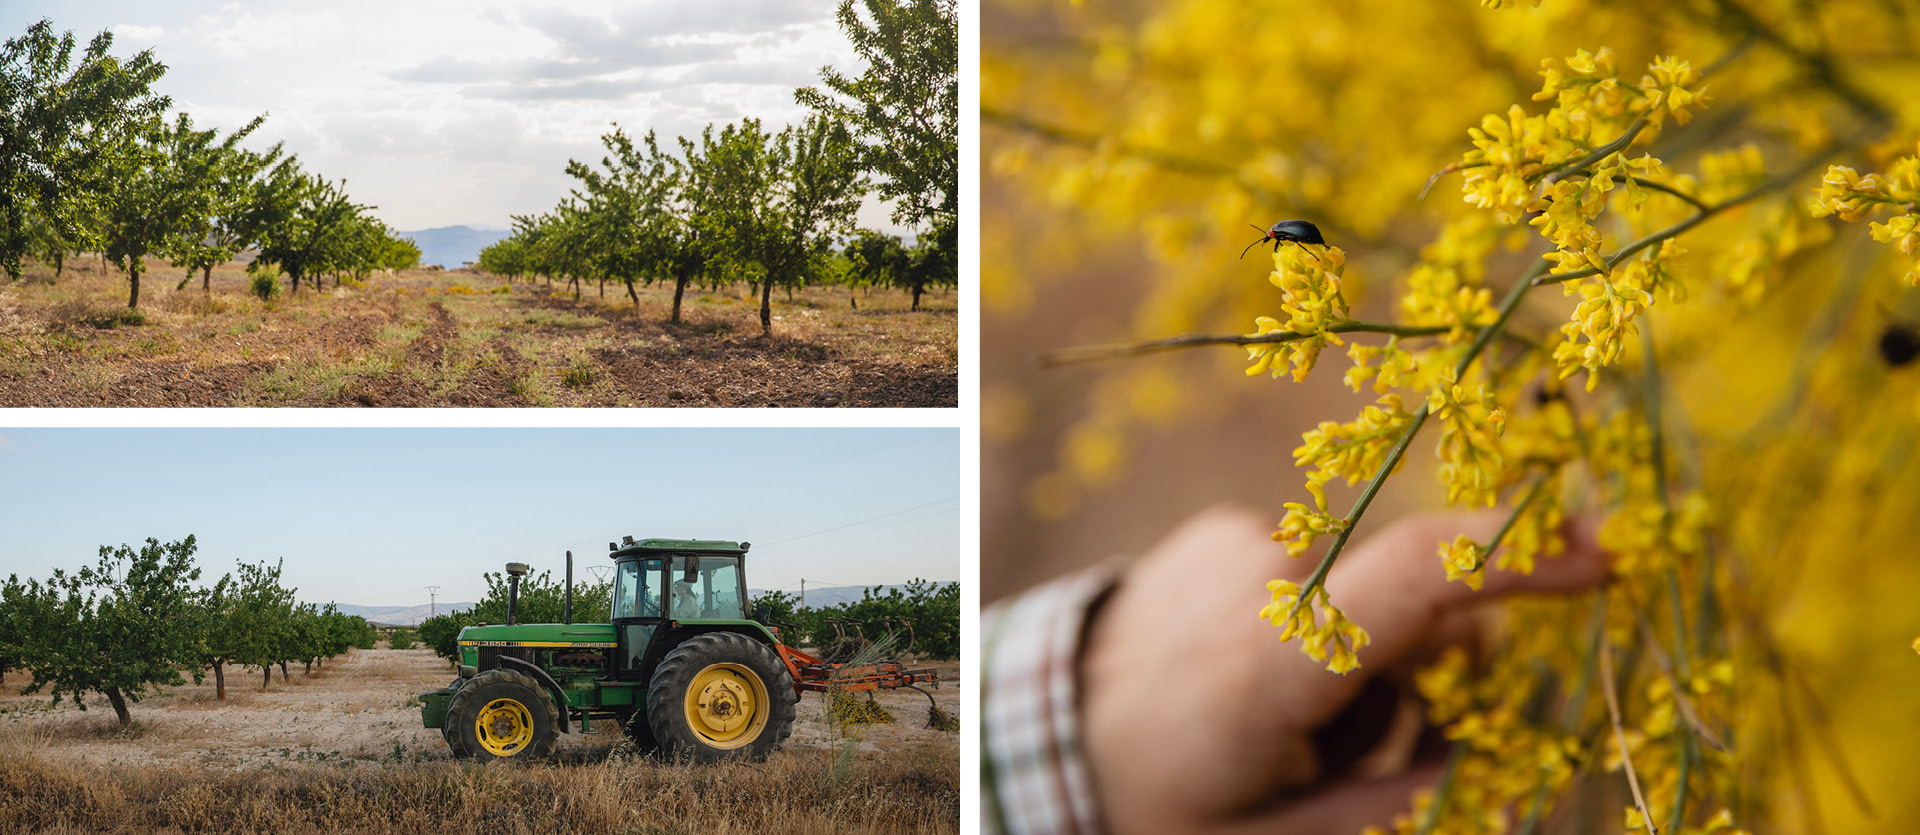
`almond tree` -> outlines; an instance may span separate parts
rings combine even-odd
[[[849,125],[858,141],[862,165],[882,178],[876,188],[882,197],[895,201],[893,221],[909,226],[958,215],[958,33],[956,0],[860,0],[841,0],[837,15],[842,29],[866,64],[859,77],[848,77],[832,67],[822,68],[823,91],[809,87],[796,91],[797,101]]]
[[[246,126],[215,143],[216,130],[194,130],[190,116],[181,113],[170,127],[154,127],[118,152],[107,157],[97,171],[103,196],[96,221],[105,245],[105,255],[127,274],[130,284],[128,308],[137,308],[141,279],[147,257],[179,250],[181,238],[199,238],[220,208],[222,169],[237,152],[235,144],[258,128],[264,117],[256,117]]]
[[[280,649],[288,641],[295,604],[295,591],[280,585],[282,563],[277,562],[270,566],[263,561],[256,564],[242,564],[238,567],[239,579],[234,589],[226,625],[231,632],[231,664],[261,667],[264,676],[262,690],[271,682],[271,664],[281,660]]]
[[[302,279],[335,268],[343,259],[352,238],[352,224],[368,206],[352,203],[341,187],[289,165],[277,168],[271,176],[256,184],[245,222],[258,231],[259,263],[277,266],[289,275],[292,291],[297,293]]]
[[[843,124],[835,119],[814,114],[801,125],[784,130],[771,144],[772,186],[763,200],[769,210],[760,257],[766,273],[761,289],[761,320],[764,335],[771,333],[770,294],[775,283],[793,287],[821,267],[837,237],[849,229],[864,194],[865,180],[858,164],[857,147]]]
[[[281,162],[282,145],[277,144],[263,154],[233,147],[230,142],[218,147],[211,158],[212,168],[209,183],[210,199],[205,213],[182,224],[177,235],[168,243],[167,252],[174,266],[188,269],[179,287],[183,289],[195,269],[203,273],[203,292],[210,292],[210,275],[212,268],[231,260],[253,243],[256,232],[245,220],[246,209],[253,195],[255,182]]]
[[[88,173],[99,163],[114,156],[137,127],[156,122],[170,105],[170,99],[150,93],[149,88],[167,69],[147,50],[123,61],[108,54],[114,36],[104,30],[91,41],[76,65],[73,53],[75,41],[71,32],[55,35],[49,20],[42,19],[19,38],[8,39],[0,49],[0,266],[12,280],[21,275],[21,257],[27,248],[26,217],[36,213],[51,220],[68,240],[76,219],[90,213],[96,195],[90,190]]]
[[[181,684],[180,668],[192,669],[195,682],[200,677],[194,631],[199,569],[193,565],[194,537],[164,545],[152,538],[138,552],[128,546],[100,548],[99,563],[72,574],[57,570],[45,585],[30,579],[22,592],[9,582],[8,600],[24,637],[21,665],[32,672],[34,680],[23,692],[32,693],[50,686],[55,705],[68,696],[85,711],[84,695],[95,691],[107,697],[122,725],[131,722],[127,703],[140,701],[149,687]]]

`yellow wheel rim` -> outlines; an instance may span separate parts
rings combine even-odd
[[[744,747],[758,738],[767,721],[769,700],[765,686],[758,676],[745,666],[731,662],[710,665],[694,676],[686,694],[685,713],[690,728],[708,744],[716,748],[729,749]]]
[[[531,714],[527,707],[517,700],[503,698],[494,700],[480,710],[475,721],[475,734],[482,747],[496,756],[509,757],[523,750],[533,738],[533,726]]]

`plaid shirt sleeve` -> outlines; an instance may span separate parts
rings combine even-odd
[[[1110,565],[1053,581],[984,610],[981,621],[983,634],[981,788],[987,832],[1008,835],[1048,835],[1055,832],[1094,835],[1101,830],[1088,774],[1079,744],[1075,671],[1082,631],[1090,604],[1113,586],[1117,576]]]

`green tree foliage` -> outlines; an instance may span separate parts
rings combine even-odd
[[[192,218],[180,218],[178,233],[168,242],[166,253],[174,266],[188,268],[179,288],[183,289],[195,269],[202,272],[204,292],[210,292],[210,275],[213,268],[228,261],[253,244],[258,232],[247,222],[246,211],[253,195],[255,182],[282,162],[282,146],[277,144],[264,154],[235,147],[234,142],[241,134],[236,134],[220,145],[207,147],[205,161],[207,166],[205,210]],[[250,132],[262,119],[255,119],[245,131]]]
[[[418,626],[419,638],[438,654],[450,660],[457,658],[457,640],[459,631],[466,626],[506,623],[510,589],[507,575],[495,571],[482,574],[489,591],[471,610],[427,619]],[[553,579],[551,572],[544,571],[521,578],[515,623],[562,623],[565,583]],[[611,619],[612,581],[582,582],[576,578],[573,599],[573,623],[608,623]]]
[[[651,283],[660,270],[669,264],[673,254],[675,228],[669,206],[675,186],[674,171],[666,157],[660,153],[652,131],[645,137],[645,153],[619,129],[601,138],[610,155],[602,158],[600,171],[578,161],[570,161],[566,172],[582,182],[574,194],[584,207],[585,234],[590,241],[588,263],[601,280],[618,279],[624,283],[637,311],[639,300],[634,286],[639,282]]]
[[[390,633],[389,642],[389,648],[399,650],[412,649],[415,642],[415,636],[413,631],[405,627],[397,627]]]
[[[863,590],[863,600],[828,608],[799,608],[796,597],[780,591],[767,592],[751,600],[750,612],[765,607],[771,611],[766,622],[796,627],[795,634],[782,634],[782,639],[793,645],[828,646],[836,634],[829,620],[852,620],[864,623],[866,637],[876,640],[888,631],[899,631],[897,625],[887,622],[901,617],[911,621],[915,651],[921,655],[950,659],[960,657],[959,628],[960,592],[958,583],[938,583],[917,579],[901,587],[874,587]],[[899,637],[903,650],[906,636],[903,632]]]
[[[270,681],[270,666],[284,659],[283,649],[292,643],[295,591],[281,585],[282,563],[277,562],[270,566],[264,562],[239,565],[239,579],[232,593],[232,607],[228,623],[234,634],[231,662],[240,665],[261,667],[263,674],[263,690]]]
[[[264,119],[258,116],[245,127],[216,142],[214,130],[194,130],[190,116],[181,113],[170,127],[153,126],[115,154],[108,155],[99,169],[103,197],[95,222],[105,245],[105,254],[129,276],[129,309],[137,308],[141,279],[147,257],[183,250],[182,240],[201,241],[208,232],[212,219],[221,209],[223,169],[238,152],[235,144],[258,128]]]
[[[909,226],[958,216],[958,46],[957,3],[952,0],[863,0],[858,8],[853,0],[842,0],[837,11],[841,27],[866,65],[859,77],[848,77],[831,67],[822,68],[824,91],[810,87],[797,90],[797,101],[852,127],[864,166],[883,177],[877,188],[881,196],[895,201],[893,221]]]
[[[127,139],[158,119],[172,102],[148,89],[166,70],[148,50],[123,61],[108,54],[113,38],[110,32],[99,33],[75,62],[73,33],[54,34],[50,21],[43,19],[0,47],[0,265],[12,280],[21,276],[21,257],[28,249],[27,217],[35,213],[48,220],[65,240],[74,240],[73,229],[91,212],[100,195],[92,190],[98,166],[115,158]]]
[[[459,631],[470,624],[461,612],[442,615],[437,615],[424,620],[419,624],[416,631],[421,642],[440,656],[452,661],[457,659],[457,640]]]
[[[931,235],[922,237],[911,251],[904,247],[898,237],[861,229],[848,243],[844,252],[851,265],[851,278],[854,283],[894,287],[912,294],[912,310],[919,311],[922,294],[931,286],[954,286],[957,282],[957,223],[950,220],[936,223]]]
[[[302,279],[350,267],[358,256],[363,258],[368,241],[356,233],[362,212],[371,207],[353,204],[341,187],[289,164],[276,168],[272,175],[256,183],[246,222],[258,232],[257,244],[260,252],[255,264],[276,266],[288,274],[291,290],[297,294]]]
[[[764,235],[758,254],[764,270],[761,292],[761,319],[764,334],[771,334],[770,294],[776,283],[790,287],[803,282],[806,276],[822,272],[835,238],[849,229],[865,190],[865,179],[858,165],[857,149],[843,122],[818,115],[782,132],[771,144],[771,200],[767,201]]]
[[[50,687],[55,703],[68,696],[84,710],[86,693],[105,694],[122,725],[131,721],[127,703],[139,701],[150,687],[182,683],[179,669],[188,668],[199,681],[198,624],[201,595],[192,585],[200,573],[193,563],[195,542],[192,537],[164,545],[151,538],[138,552],[128,546],[100,548],[99,563],[71,575],[57,570],[45,585],[30,579],[19,598],[22,607],[17,625],[27,637],[22,646],[22,665],[35,677],[25,693]],[[10,582],[9,597],[16,592]]]

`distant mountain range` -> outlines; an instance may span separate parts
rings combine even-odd
[[[482,227],[454,226],[416,231],[399,231],[399,235],[414,242],[422,250],[421,265],[438,265],[448,269],[456,269],[477,260],[481,250],[497,241],[509,236],[510,231]]]
[[[361,606],[345,604],[336,604],[338,610],[347,615],[363,617],[370,622],[388,625],[415,626],[429,617],[432,612],[443,614],[471,609],[477,604],[469,602],[438,604],[434,606],[422,605],[408,607],[398,606]]]

